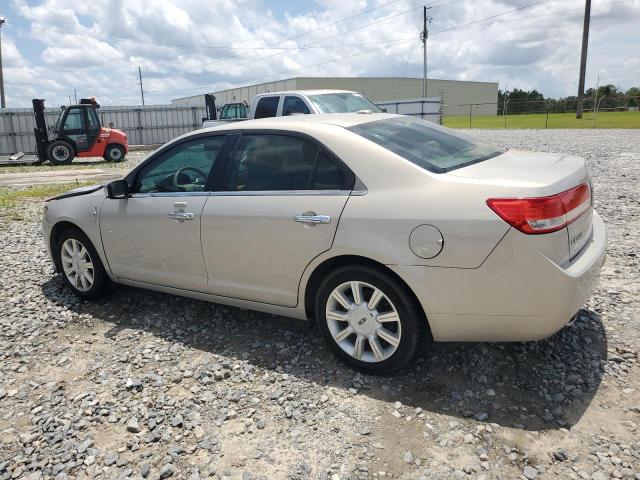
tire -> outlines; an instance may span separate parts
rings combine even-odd
[[[113,162],[115,163],[123,161],[125,157],[125,152],[124,147],[118,144],[109,144],[105,150],[104,159],[108,162]]]
[[[47,151],[47,157],[52,165],[64,165],[69,164],[73,161],[75,154],[73,147],[70,143],[64,140],[56,140],[49,145]]]
[[[55,259],[66,285],[73,293],[82,298],[95,299],[103,295],[106,291],[109,281],[108,276],[97,252],[88,237],[78,229],[70,228],[62,232],[55,245]],[[85,266],[88,262],[91,266],[90,268]],[[87,272],[86,276],[80,273]],[[78,268],[83,268],[79,273]],[[74,251],[79,253],[75,256]]]
[[[426,320],[406,288],[390,275],[380,270],[365,266],[354,265],[342,267],[329,274],[318,288],[315,300],[315,316],[318,325],[329,346],[338,357],[353,368],[370,374],[384,374],[406,367],[412,360],[420,343]],[[334,294],[337,290],[342,294],[342,298],[349,306],[349,310]],[[357,303],[354,293],[354,282],[358,285],[360,299]],[[356,349],[356,343],[362,346]]]

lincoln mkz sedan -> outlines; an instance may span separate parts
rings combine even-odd
[[[604,223],[594,209],[591,183],[584,159],[569,155],[505,150],[415,118],[371,112],[363,113],[299,116],[249,121],[188,133],[164,145],[125,177],[102,186],[79,189],[46,201],[43,234],[55,267],[71,290],[84,298],[97,298],[111,281],[315,322],[335,353],[352,366],[371,373],[388,372],[407,365],[429,336],[436,341],[525,341],[545,338],[565,327],[594,291],[605,256],[606,234]]]

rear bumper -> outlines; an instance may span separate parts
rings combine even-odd
[[[607,240],[606,228],[600,216],[594,212],[592,237],[580,254],[567,265],[559,266],[538,250],[518,231],[511,229],[482,266],[476,269],[464,269],[411,266],[389,266],[406,281],[416,294],[425,311],[435,340],[440,341],[525,341],[542,339],[552,335],[565,326],[590,297],[597,285],[606,250]]]

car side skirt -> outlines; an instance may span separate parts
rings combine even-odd
[[[113,278],[117,283],[129,286],[147,289],[210,302],[235,307],[258,311],[271,314],[302,320],[307,320],[304,310],[294,307],[286,307],[220,296],[207,293],[162,286],[143,282],[118,278]]]

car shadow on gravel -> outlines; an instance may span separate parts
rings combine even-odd
[[[581,418],[599,387],[607,358],[607,339],[600,317],[592,310],[580,310],[574,324],[546,340],[522,343],[427,343],[413,365],[404,371],[386,376],[375,376],[358,373],[338,361],[324,344],[315,326],[300,321],[139,289],[119,286],[103,299],[93,302],[79,301],[64,287],[60,276],[49,278],[43,286],[43,293],[52,301],[79,313],[90,314],[97,320],[113,325],[105,335],[117,349],[118,335],[124,330],[142,330],[170,342],[178,342],[190,348],[226,357],[231,361],[243,360],[261,368],[286,372],[297,379],[323,386],[331,386],[386,402],[400,401],[406,407],[420,408],[427,414],[438,413],[529,430],[547,430],[571,427]]]

